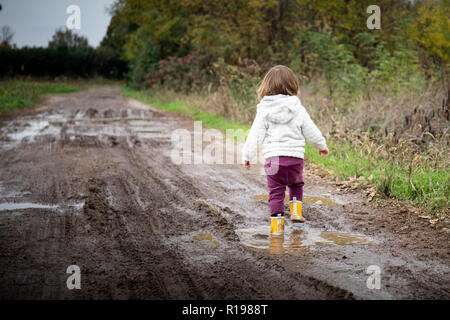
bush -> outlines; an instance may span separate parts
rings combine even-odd
[[[297,34],[296,42],[296,46],[300,51],[298,56],[301,58],[294,58],[292,63],[294,70],[310,78],[314,75],[321,75],[325,79],[330,97],[337,90],[341,89],[352,92],[358,89],[362,86],[367,70],[357,62],[351,51],[343,44],[339,43],[337,37],[333,36],[331,32],[324,31],[320,32],[312,31],[302,31]]]
[[[169,87],[176,91],[186,92],[192,90],[204,87],[209,80],[208,73],[209,68],[203,64],[201,60],[192,56],[187,56],[183,57],[169,57],[166,59],[161,60],[156,64],[152,65],[152,69],[145,75],[146,81],[146,86],[150,88],[155,85],[164,85]]]
[[[158,62],[161,58],[161,49],[160,45],[154,43],[154,39],[150,38],[144,43],[141,49],[137,51],[135,59],[130,63],[130,70],[127,76],[129,81],[128,85],[135,89],[139,89],[147,86],[148,84],[145,83],[148,78],[148,74],[152,74],[156,71]]]

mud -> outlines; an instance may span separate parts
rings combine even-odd
[[[192,120],[161,112],[139,102],[119,96],[117,88],[98,88],[84,92],[51,96],[43,105],[0,119],[0,298],[19,299],[384,299],[450,299],[450,236],[411,213],[403,213],[393,207],[377,208],[365,205],[364,194],[343,192],[331,182],[309,173],[306,165],[303,214],[307,222],[298,226],[286,219],[285,236],[280,239],[270,238],[267,199],[260,195],[266,195],[265,178],[257,165],[246,171],[241,165],[175,165],[170,158],[172,130],[177,128],[194,129]],[[67,290],[67,266],[76,264],[81,268],[81,290]],[[366,269],[372,264],[381,268],[381,289],[368,289]]]

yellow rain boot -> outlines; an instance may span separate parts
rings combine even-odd
[[[294,222],[305,222],[305,220],[302,215],[302,201],[297,201],[296,197],[293,197],[293,200],[290,201],[289,204],[291,216],[291,221]]]
[[[271,221],[270,232],[271,235],[283,235],[284,233],[284,217],[281,215],[277,216],[275,216],[271,217]]]

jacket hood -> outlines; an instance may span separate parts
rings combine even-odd
[[[279,95],[264,96],[263,98],[257,106],[257,111],[261,113],[262,117],[273,123],[286,123],[290,121],[299,112],[301,104],[299,98],[296,96],[292,96],[288,95],[278,94]]]

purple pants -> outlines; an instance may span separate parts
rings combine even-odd
[[[302,174],[304,163],[303,159],[294,157],[282,156],[278,157],[267,158],[264,167],[267,177],[267,181],[269,192],[269,203],[271,215],[278,213],[284,213],[284,202],[286,187],[289,187],[289,197],[291,201],[295,196],[297,200],[302,201],[303,195],[303,186],[304,184]]]

